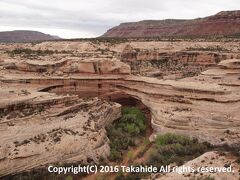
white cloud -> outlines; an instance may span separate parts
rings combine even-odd
[[[91,37],[98,36],[104,33],[106,30],[123,22],[136,21],[147,19],[164,19],[169,18],[186,19],[209,16],[223,10],[231,10],[240,9],[240,4],[239,0],[199,0],[197,1],[191,0],[112,0],[43,0],[39,1],[33,0],[0,0],[0,30],[12,30],[19,29],[40,30],[43,32],[61,36],[66,38],[87,37]]]

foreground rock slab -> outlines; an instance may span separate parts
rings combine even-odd
[[[236,158],[229,154],[223,154],[216,152],[208,152],[193,160],[188,162],[182,166],[178,167],[181,168],[192,167],[196,169],[200,167],[206,168],[204,167],[216,167],[220,168],[227,167],[225,168],[231,167],[231,172],[216,172],[212,173],[206,172],[202,173],[197,171],[189,173],[188,172],[178,173],[174,172],[163,175],[159,175],[162,177],[155,177],[155,179],[162,180],[175,180],[179,179],[183,180],[196,179],[203,179],[212,178],[216,180],[220,180],[227,179],[232,180],[236,180],[240,179],[239,172],[240,165],[235,162]]]
[[[0,176],[19,173],[27,170],[40,168],[49,164],[55,164],[80,163],[85,164],[93,162],[97,163],[100,158],[106,158],[109,154],[108,139],[106,135],[105,126],[111,123],[121,116],[121,107],[119,104],[103,101],[96,98],[85,100],[70,96],[66,97],[59,97],[51,98],[51,101],[48,101],[44,98],[39,96],[37,100],[33,100],[21,102],[21,105],[10,106],[6,106],[0,120],[0,132],[1,136],[0,143]]]

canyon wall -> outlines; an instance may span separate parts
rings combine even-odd
[[[137,22],[122,23],[118,26],[112,28],[105,33],[102,37],[116,37],[120,38],[133,37],[186,37],[221,36],[239,35],[240,31],[239,32],[240,26],[240,10],[236,11],[225,11],[218,13],[215,15],[204,18],[200,18],[191,20],[177,20],[173,19],[159,20],[145,20]]]
[[[106,158],[109,153],[108,139],[106,135],[105,127],[121,116],[121,106],[113,101],[118,97],[130,97],[142,102],[149,110],[151,114],[151,124],[154,131],[150,139],[151,141],[159,134],[167,132],[182,134],[197,138],[201,141],[206,141],[217,146],[224,146],[239,147],[240,133],[239,135],[240,119],[239,110],[240,106],[239,81],[240,73],[238,56],[239,52],[239,42],[233,42],[220,43],[216,42],[187,42],[136,42],[115,44],[101,43],[96,46],[91,42],[47,42],[34,45],[27,44],[1,45],[0,52],[0,127],[1,131],[0,150],[0,176],[8,175],[46,166],[50,163],[97,163],[101,157]],[[166,76],[185,70],[189,74],[190,68],[199,67],[204,67],[198,71],[197,75],[171,79]],[[154,69],[159,71],[164,76],[159,78],[150,78],[140,72],[154,73]],[[37,54],[39,48],[52,49],[49,55],[49,51],[41,50],[41,55]],[[206,53],[206,47],[215,47]],[[196,49],[196,45],[199,51],[192,51],[189,47]],[[222,50],[216,50],[216,46]],[[145,63],[144,68],[140,65]]]

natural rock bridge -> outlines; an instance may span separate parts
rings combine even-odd
[[[45,91],[60,94],[76,94],[82,97],[98,97],[111,100],[127,95],[135,98],[139,100],[148,107],[152,115],[152,125],[156,133],[160,133],[168,131],[182,133],[198,137],[199,139],[206,140],[214,144],[235,144],[239,143],[238,135],[238,129],[240,125],[240,116],[238,110],[240,106],[239,81],[236,81],[239,75],[238,70],[229,68],[228,67],[232,60],[227,60],[223,69],[224,62],[222,62],[218,68],[212,69],[202,73],[200,76],[177,81],[169,80],[160,80],[144,77],[128,75],[93,75],[89,77],[85,75],[77,76],[73,76],[66,78],[33,78],[10,80],[17,82],[40,85],[36,90],[43,92]],[[225,131],[231,131],[231,134],[226,134]],[[8,82],[9,80],[4,80]]]

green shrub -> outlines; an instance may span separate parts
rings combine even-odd
[[[115,179],[116,180],[124,180],[125,179],[124,175],[122,171],[119,171],[116,176]]]
[[[236,153],[235,151],[235,156],[236,154],[237,158],[236,162],[239,164],[240,164],[240,151],[238,149]]]
[[[122,159],[122,157],[121,152],[120,152],[115,149],[111,149],[110,153],[109,160],[114,161],[118,161]]]
[[[66,50],[61,51],[55,50],[56,51],[50,50],[39,50],[41,49],[35,50],[27,48],[18,48],[10,51],[6,51],[6,53],[7,53],[12,57],[17,56],[15,55],[20,55],[27,58],[35,57],[40,56],[53,55],[54,53],[56,54],[60,54],[60,53],[64,54],[68,53],[68,54],[72,52],[70,51],[64,51]]]
[[[66,177],[65,180],[73,180],[73,177],[69,175],[69,176]]]
[[[110,142],[111,154],[109,158],[112,161],[119,161],[122,159],[121,156],[123,153],[123,151],[127,150],[130,146],[134,146],[137,138],[138,138],[138,136],[144,133],[145,133],[146,127],[146,121],[143,113],[138,109],[134,107],[127,107],[122,109],[122,117],[112,125],[107,128],[107,132]]]
[[[170,133],[166,133],[166,134],[158,136],[155,141],[156,145],[159,147],[163,145],[171,144],[175,144],[178,143],[182,145],[184,145],[191,144],[193,140],[190,138],[186,136],[183,136],[175,134]],[[194,141],[196,141],[195,138]]]
[[[209,174],[209,176],[199,177],[198,176],[197,180],[215,180],[215,178],[210,176]]]
[[[148,162],[149,164],[153,164],[157,166],[166,165],[167,165],[174,162],[180,165],[184,163],[184,161],[191,159],[192,157],[196,157],[202,154],[210,149],[210,148],[209,144],[203,143],[199,143],[197,139],[188,137],[186,136],[168,133],[166,133],[166,134],[158,136],[155,141],[155,149],[150,155]]]
[[[143,113],[138,109],[134,107],[130,107],[132,108],[123,108],[122,112],[122,116],[121,121],[119,124],[119,128],[120,126],[124,131],[133,135],[137,135],[141,133],[144,133],[146,129],[146,121]]]

